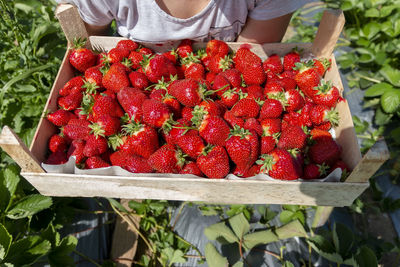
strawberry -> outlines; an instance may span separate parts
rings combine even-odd
[[[301,127],[297,126],[288,126],[282,130],[277,147],[283,149],[287,150],[296,148],[301,149],[305,148],[306,143],[307,135]]]
[[[307,96],[311,98],[312,98],[315,93],[318,92],[313,88],[319,85],[321,79],[321,75],[317,72],[315,68],[313,68],[313,61],[309,61],[305,63],[296,63],[296,70],[298,70],[298,72],[295,77],[295,80],[300,90]]]
[[[179,56],[178,55],[177,51],[174,49],[171,50],[166,52],[165,52],[161,55],[165,56],[167,58],[176,65],[178,61]]]
[[[263,68],[265,72],[270,71],[276,74],[279,74],[283,72],[283,64],[282,64],[280,56],[276,54],[271,54],[263,63]]]
[[[67,148],[67,143],[66,139],[62,136],[57,134],[55,134],[51,136],[49,140],[49,150],[52,152],[61,151],[65,151]]]
[[[312,140],[318,142],[319,140],[328,139],[332,139],[332,136],[328,131],[315,128],[313,128],[310,132],[311,141]]]
[[[116,48],[112,48],[107,54],[108,61],[109,63],[113,63],[122,62],[124,58],[127,58],[130,54],[130,50],[125,48],[120,48],[114,47]]]
[[[247,96],[248,94],[247,98],[253,98],[257,100],[264,100],[265,97],[264,96],[262,87],[259,85],[251,85],[247,87],[246,86]]]
[[[272,136],[275,134],[280,132],[281,130],[281,119],[267,118],[263,120],[260,123],[263,130],[263,136]]]
[[[233,59],[236,69],[242,72],[244,81],[247,85],[260,84],[264,83],[266,79],[266,75],[264,71],[261,59],[247,48],[239,48],[236,53]]]
[[[226,139],[229,137],[230,129],[228,125],[225,121],[225,120],[218,116],[208,115],[206,115],[201,122],[198,127],[200,136],[209,144],[221,146],[224,146],[225,144]]]
[[[142,47],[137,51],[140,53],[144,55],[151,56],[155,54],[155,52],[151,49],[146,47]]]
[[[85,169],[91,169],[102,168],[108,167],[112,166],[101,158],[102,157],[97,156],[93,156],[86,159],[85,164]]]
[[[107,95],[99,95],[95,100],[93,105],[91,109],[91,112],[95,121],[97,121],[102,115],[107,114],[113,117],[117,117],[118,118],[123,117],[124,113],[121,107],[118,103],[114,98]]]
[[[259,105],[254,99],[250,98],[243,98],[245,99],[240,99],[232,108],[231,110],[234,116],[239,117],[246,119],[251,118],[256,118],[258,115],[260,110],[260,106]]]
[[[174,145],[166,144],[157,150],[149,157],[148,162],[150,166],[158,172],[163,173],[179,173],[182,169],[185,163],[184,155],[181,150],[176,149]]]
[[[120,148],[122,150],[130,154],[135,154],[147,158],[158,149],[159,145],[157,133],[155,129],[147,125],[135,122],[123,125],[122,133],[126,136],[126,140]]]
[[[327,171],[329,168],[330,167],[325,164],[317,164],[311,163],[304,166],[304,171],[303,176],[302,178],[307,180],[314,179],[318,179],[323,177],[327,175]]]
[[[83,153],[85,157],[89,157],[99,155],[107,151],[108,147],[107,139],[99,135],[91,134],[87,137]]]
[[[129,87],[125,87],[120,90],[117,94],[117,98],[124,111],[126,112],[133,121],[138,121],[138,122],[142,121],[143,113],[142,107],[143,103],[146,99],[148,99],[146,95],[140,90],[136,88]]]
[[[73,113],[70,112],[63,109],[59,109],[54,112],[47,114],[47,119],[52,123],[57,126],[63,126],[67,125],[70,120],[73,119],[77,119],[77,116]]]
[[[183,168],[179,173],[180,174],[190,174],[195,175],[200,177],[204,177],[204,175],[199,168],[195,162],[189,162],[185,164]]]
[[[179,56],[179,57],[183,58],[187,57],[190,53],[193,53],[192,45],[193,41],[188,39],[185,39],[181,41],[177,48],[177,52]]]
[[[177,74],[177,70],[174,64],[164,56],[159,54],[153,56],[149,58],[145,57],[141,64],[143,68],[144,72],[149,80],[154,83],[156,83],[164,77],[165,81],[169,81],[171,77]]]
[[[221,95],[221,99],[223,103],[226,107],[230,108],[235,105],[238,101],[239,99],[239,95],[237,91],[233,89],[228,89]]]
[[[119,65],[117,64],[113,64],[108,70],[105,74],[102,79],[102,83],[105,88],[112,91],[116,93],[118,93],[122,88],[130,86],[130,81],[127,74],[126,75],[126,70]]]
[[[299,92],[298,90],[294,89],[290,89],[284,93],[286,99],[284,109],[289,112],[292,111],[297,111],[301,109],[305,105],[305,101],[303,97]]]
[[[116,117],[114,117],[108,114],[106,114],[99,116],[99,117],[96,122],[97,123],[94,123],[89,126],[92,130],[92,132],[98,135],[106,136],[110,136],[116,134],[120,129],[120,119]]]
[[[253,165],[253,166],[249,168],[246,172],[242,173],[241,178],[246,178],[255,176],[259,174],[260,172],[260,166],[256,164]]]
[[[90,83],[90,84],[94,84],[95,86],[102,87],[102,81],[103,75],[101,71],[100,70],[99,66],[95,66],[87,69],[84,73],[84,74],[86,81]],[[83,88],[85,88],[89,85],[85,85],[87,86]]]
[[[170,110],[173,114],[173,118],[176,119],[180,117],[181,117],[181,110],[182,108],[180,103],[176,98],[172,96],[167,93],[165,93],[161,100],[163,103],[167,105]]]
[[[250,118],[246,120],[244,125],[243,128],[249,130],[253,130],[259,135],[257,136],[262,136],[263,132],[263,128],[262,128],[260,123],[257,119],[253,118]]]
[[[69,61],[72,66],[76,69],[81,72],[85,72],[88,68],[93,66],[96,62],[97,58],[95,54],[90,50],[86,48],[82,47],[86,44],[86,40],[77,39],[75,41],[69,56]]]
[[[331,82],[328,82],[322,81],[320,85],[314,88],[316,92],[313,96],[312,94],[312,99],[314,103],[320,105],[324,105],[331,108],[335,107],[339,99],[340,95],[340,93],[337,87],[333,86]]]
[[[171,129],[171,122],[170,117],[171,119],[172,115],[168,106],[163,103],[153,99],[147,99],[145,100],[144,100],[142,105],[143,117],[143,122],[144,122],[149,125],[156,128],[162,128],[167,131]]]
[[[66,153],[63,151],[59,150],[55,152],[52,152],[49,156],[45,161],[44,163],[46,164],[55,165],[63,164],[67,162],[68,161],[67,158]]]
[[[120,48],[130,50],[128,51],[133,51],[138,49],[139,48],[139,44],[131,40],[122,40],[117,43],[116,48]]]
[[[301,173],[297,165],[294,161],[290,153],[284,150],[277,148],[272,151],[266,154],[261,155],[260,159],[256,163],[261,166],[260,171],[267,174],[273,178],[281,180],[293,180],[297,179],[301,177]]]
[[[76,92],[72,93],[68,94],[70,95],[60,97],[57,99],[57,103],[61,108],[65,110],[70,111],[74,110],[80,107],[83,96],[84,95],[80,92]]]
[[[230,111],[226,111],[223,117],[230,126],[233,127],[236,125],[241,126],[239,127],[244,127],[245,121],[241,118],[237,117],[232,114],[234,113]]]
[[[322,105],[314,105],[310,111],[310,118],[314,126],[315,125],[320,125],[324,123],[329,122],[332,126],[336,127],[338,125],[339,121],[339,115],[337,111],[333,108],[330,108],[326,106]]]
[[[223,41],[214,39],[209,41],[208,40],[206,47],[206,52],[208,56],[213,57],[221,57],[219,58],[226,56],[229,52],[229,46]]]
[[[182,105],[189,107],[193,107],[201,103],[203,96],[206,95],[208,88],[205,82],[197,81],[193,79],[185,79],[179,80],[174,82],[169,85],[168,89],[168,93],[175,97]]]
[[[230,69],[228,69],[222,72],[221,75],[227,79],[232,87],[236,87],[236,88],[240,87],[242,82],[241,73],[239,70],[232,68]]]
[[[270,152],[274,149],[275,149],[277,142],[277,135],[271,135],[267,136],[263,135],[261,138],[261,154],[265,154]]]
[[[266,99],[263,104],[260,111],[259,120],[261,121],[266,118],[280,118],[282,114],[283,110],[283,107],[281,102],[275,99]]]
[[[219,74],[215,76],[215,77],[212,84],[212,89],[218,92],[215,93],[219,96],[222,96],[223,93],[231,88],[231,86],[229,81],[223,74]]]
[[[223,178],[228,175],[229,171],[230,171],[229,160],[228,156],[224,147],[220,146],[212,146],[210,145],[205,148],[203,152],[198,158],[196,162],[200,170],[209,178],[213,178],[217,179],[219,178]]]
[[[177,123],[168,133],[164,133],[163,132],[165,141],[169,144],[177,144],[177,140],[181,137],[185,135],[198,135],[198,131],[193,129],[189,129],[191,125],[191,123],[186,120],[182,118],[178,120],[177,119]]]
[[[128,76],[132,86],[136,88],[143,90],[149,86],[150,85],[150,81],[147,78],[145,74],[137,71],[130,72]]]
[[[63,127],[62,130],[63,135],[70,139],[74,140],[77,139],[85,139],[89,136],[90,132],[91,129],[89,128],[90,122],[86,120],[78,119],[71,119],[66,126]]]
[[[293,78],[289,77],[280,77],[275,81],[279,82],[284,89],[286,91],[294,89],[296,89],[297,85],[297,84],[295,80],[293,76]]]
[[[191,122],[193,116],[192,111],[193,113],[193,108],[191,108],[184,106],[181,111],[181,115],[183,120],[187,122]]]
[[[324,163],[330,166],[334,165],[339,159],[341,154],[341,147],[337,144],[335,140],[331,139],[322,139],[310,146],[308,153],[309,156],[313,163],[320,164]]]
[[[330,68],[331,64],[331,60],[325,59],[327,58],[323,58],[321,59],[313,59],[313,63],[314,67],[320,75],[322,77],[323,77],[326,71]]]
[[[149,164],[147,160],[139,156],[131,154],[129,154],[123,151],[117,151],[110,155],[110,160],[112,165],[115,166],[119,166],[128,171],[134,173],[149,173],[154,172],[152,168]]]
[[[288,53],[284,56],[283,61],[283,66],[285,71],[288,70],[292,70],[293,68],[297,62],[300,62],[300,56],[298,52],[294,50],[294,51]]]
[[[181,148],[183,152],[193,159],[197,159],[198,157],[202,152],[205,147],[203,139],[200,136],[196,135],[182,135],[181,137],[177,139],[177,145]]]
[[[284,91],[284,89],[281,84],[277,81],[268,81],[265,85],[264,90],[264,94],[265,98],[271,98],[280,97]]]
[[[226,149],[232,161],[236,164],[238,168],[244,171],[248,169],[254,164],[257,159],[259,155],[259,144],[258,137],[255,131],[249,130],[235,126],[231,131],[230,135],[226,143]]]
[[[141,63],[144,59],[145,58],[143,54],[139,52],[135,51],[131,51],[128,57],[132,65],[131,66],[132,69],[139,69],[141,67]]]
[[[77,76],[70,79],[59,91],[59,95],[61,96],[65,96],[69,95],[71,91],[82,91],[82,89],[81,89],[84,84],[84,81],[81,76]]]
[[[187,78],[191,78],[197,80],[204,80],[205,78],[205,69],[203,65],[199,63],[194,63],[185,69],[184,73],[184,77]]]
[[[207,68],[210,72],[219,73],[220,73],[232,68],[233,62],[231,57],[227,55],[228,56],[222,57],[211,57],[211,58],[207,66]]]
[[[75,139],[77,140],[73,140],[68,150],[67,154],[68,158],[72,156],[75,156],[76,158],[76,164],[79,164],[83,162],[85,158],[83,152],[85,145],[86,142],[82,139]]]

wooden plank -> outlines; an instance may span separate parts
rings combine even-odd
[[[386,143],[383,139],[379,139],[374,145],[363,157],[361,161],[360,161],[346,180],[346,183],[360,183],[367,182],[370,177],[381,167],[384,162],[390,158],[389,150],[388,149]]]
[[[74,6],[70,4],[61,4],[56,7],[55,15],[59,21],[62,29],[70,46],[73,42],[75,38],[83,38],[88,39],[89,36],[84,23],[80,16],[78,9]],[[85,46],[89,47],[90,45],[89,39]]]
[[[187,201],[200,201],[209,203],[232,204],[290,204],[332,206],[348,206],[368,187],[368,183],[307,182],[279,181],[233,180],[183,178],[178,175],[171,177],[135,177],[91,175],[81,175],[50,173],[41,174],[27,173],[21,173],[42,195],[57,196],[86,197],[93,197],[97,196],[118,198],[137,199],[157,199]]]
[[[27,147],[23,142],[15,133],[12,129],[7,126],[4,126],[1,132],[0,137],[0,147],[13,158],[23,171],[37,173],[44,173],[44,170],[41,168],[40,163],[32,154]]]
[[[321,21],[312,46],[312,51],[314,55],[318,58],[322,57],[329,58],[333,51],[342,30],[345,22],[345,18],[342,10],[325,10],[321,19]]]
[[[129,225],[124,219],[118,216],[113,234],[112,244],[111,251],[111,258],[117,261],[117,267],[128,267],[132,266],[132,261],[136,253],[138,242],[139,236]],[[140,217],[131,214],[129,215],[125,215],[125,219],[130,221],[138,230],[139,228]],[[122,199],[120,202],[127,210],[131,210],[128,205],[130,200],[126,199]]]

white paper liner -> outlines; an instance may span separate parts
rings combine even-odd
[[[163,178],[161,177],[169,178],[167,177],[182,178],[190,178],[207,179],[209,178],[199,177],[194,175],[188,174],[173,174],[151,173],[132,173],[118,166],[107,167],[103,168],[91,169],[80,169],[76,167],[75,163],[76,159],[75,156],[71,156],[67,163],[63,164],[55,165],[41,163],[42,168],[47,172],[52,173],[80,174],[89,175],[119,176],[136,177],[138,176],[143,177],[156,177]],[[339,182],[343,171],[339,168],[337,168],[326,177],[321,179],[308,180],[300,179],[294,180],[297,181],[320,182]],[[275,181],[277,180],[265,174],[259,174],[255,176],[246,178],[242,178],[232,174],[230,174],[225,177],[225,179],[230,180],[256,180]]]

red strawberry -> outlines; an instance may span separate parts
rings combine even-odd
[[[276,135],[264,136],[264,134],[261,138],[261,154],[265,154],[270,152],[274,149],[275,149],[277,143],[277,139]]]
[[[265,98],[264,96],[262,87],[259,85],[251,85],[247,87],[246,86],[247,96],[248,94],[247,98],[253,98],[257,100],[263,100]]]
[[[294,50],[294,51],[288,53],[284,56],[283,61],[284,70],[292,70],[294,66],[295,68],[295,63],[300,62],[300,56],[298,52]]]
[[[49,140],[49,148],[51,152],[61,151],[65,151],[67,148],[67,143],[66,139],[62,136],[57,134],[55,134],[51,136]]]
[[[136,154],[145,158],[149,158],[151,154],[155,152],[158,148],[158,137],[157,133],[155,129],[147,125],[134,122],[129,124],[124,125],[122,131],[126,137],[126,139],[120,149],[130,154]]]
[[[132,65],[131,66],[132,69],[137,69],[141,67],[141,63],[144,59],[144,55],[142,53],[135,51],[131,51],[128,57]]]
[[[189,129],[191,125],[191,123],[184,119],[179,119],[172,129],[167,133],[163,133],[165,141],[169,144],[177,144],[177,140],[184,135],[198,135],[198,131],[193,129]]]
[[[96,156],[91,156],[93,157],[89,157],[85,162],[85,169],[93,169],[100,168],[108,167],[112,166],[101,158],[102,157]]]
[[[141,63],[142,66],[145,73],[147,77],[151,82],[156,83],[163,78],[164,78],[165,81],[169,81],[171,77],[177,75],[177,70],[174,64],[168,59],[164,56],[159,54],[148,58],[146,57]]]
[[[330,167],[325,164],[320,165],[318,164],[311,163],[304,166],[304,171],[303,176],[302,178],[307,180],[314,179],[318,179],[323,177],[326,176],[327,172],[327,171],[329,168]]]
[[[222,72],[221,75],[227,79],[231,85],[232,87],[236,87],[237,88],[241,86],[242,80],[240,71],[236,69],[232,68],[230,69],[228,69]]]
[[[139,49],[138,52],[144,55],[146,55],[150,56],[155,54],[155,53],[152,49],[145,47],[143,47]]]
[[[75,42],[71,52],[69,56],[69,61],[74,68],[81,72],[83,72],[90,67],[92,67],[96,62],[97,58],[95,54],[90,50],[89,49],[82,47],[84,46],[86,41],[78,39]]]
[[[239,99],[239,95],[237,91],[233,89],[228,89],[221,95],[221,99],[223,103],[226,107],[230,108],[235,105],[238,101]]]
[[[296,89],[297,85],[296,81],[295,80],[293,76],[293,78],[287,77],[281,77],[275,81],[279,82],[284,89],[286,91],[294,89]]]
[[[208,115],[206,115],[204,119],[200,122],[202,123],[198,126],[200,136],[209,144],[221,146],[224,146],[225,144],[226,139],[229,137],[230,129],[228,125],[225,121],[225,120],[218,116]]]
[[[280,132],[281,130],[281,119],[267,118],[263,120],[260,123],[263,130],[263,136],[272,136],[275,134]]]
[[[300,149],[304,148],[306,144],[307,134],[305,133],[304,132],[302,128],[298,126],[288,126],[282,130],[277,147],[283,149],[287,150],[296,148]]]
[[[124,111],[126,112],[133,121],[137,121],[139,122],[142,120],[143,114],[142,106],[144,101],[149,98],[140,90],[136,88],[129,87],[125,87],[120,90],[117,94],[117,98]]]
[[[190,108],[185,106],[182,108],[181,115],[183,120],[187,122],[191,122],[191,120],[193,116],[192,111],[193,113],[193,108]]]
[[[207,66],[207,68],[210,72],[219,73],[224,72],[224,71],[232,68],[233,64],[232,58],[230,56],[226,56],[224,57],[212,57],[209,62]]]
[[[207,87],[206,83],[202,82],[192,79],[185,79],[183,80],[179,80],[174,82],[169,85],[168,90],[169,94],[173,96],[182,104],[188,107],[193,107],[201,103],[203,97],[207,91]]]
[[[80,107],[83,96],[84,95],[80,92],[73,92],[75,93],[70,93],[70,94],[66,96],[60,97],[57,99],[57,103],[61,108],[65,110],[70,111],[74,110]]]
[[[321,59],[313,59],[314,66],[321,77],[323,77],[326,71],[330,68],[331,64],[331,60],[325,59],[327,58],[323,58]]]
[[[316,92],[312,97],[312,99],[314,103],[320,105],[324,105],[328,107],[335,107],[339,99],[340,95],[340,93],[338,89],[329,82],[325,82],[323,81],[320,85],[315,88]]]
[[[147,78],[145,74],[137,71],[130,72],[128,76],[132,86],[136,88],[143,90],[149,86],[150,85],[150,81]]]
[[[102,87],[102,81],[103,75],[98,66],[94,66],[87,69],[84,74],[86,81],[90,84],[94,84],[93,87],[98,86],[98,87]],[[86,88],[89,86],[86,83],[86,87],[83,88]]]
[[[250,98],[245,98],[240,100],[233,106],[231,110],[234,116],[239,117],[246,119],[251,118],[256,118],[258,115],[260,110],[260,106],[259,105],[254,99]]]
[[[263,91],[265,98],[270,98],[279,97],[284,91],[284,89],[281,84],[277,81],[269,81],[265,84],[264,93]]]
[[[96,123],[94,123],[89,126],[96,135],[109,136],[116,134],[120,129],[120,119],[116,117],[114,117],[108,114],[103,114],[105,115],[101,115],[97,120]]]
[[[158,172],[163,173],[179,173],[182,169],[185,163],[184,155],[181,151],[175,148],[175,146],[167,144],[157,150],[149,157],[148,162],[150,166]]]
[[[139,156],[135,155],[129,154],[123,151],[117,151],[110,155],[110,160],[112,165],[115,166],[119,166],[125,169],[130,172],[135,173],[149,173],[153,172],[153,168],[149,165],[147,160]]]
[[[173,49],[173,50],[168,51],[163,53],[162,55],[169,59],[172,62],[176,65],[178,60],[178,55],[176,51],[176,50]]]
[[[112,91],[116,93],[118,93],[122,88],[130,86],[130,81],[127,74],[126,75],[126,70],[119,65],[117,64],[113,64],[105,74],[103,77],[102,82],[103,86],[107,89]]]
[[[66,163],[68,161],[66,155],[67,154],[63,151],[59,150],[58,151],[51,153],[47,159],[46,159],[44,163],[46,164],[57,165]]]
[[[63,127],[62,131],[63,135],[67,137],[72,140],[79,139],[85,139],[89,136],[90,132],[91,129],[89,128],[90,122],[86,120],[78,119],[71,119],[67,125]]]
[[[117,43],[116,48],[128,49],[129,51],[133,51],[139,48],[139,45],[135,42],[131,40],[122,40]]]
[[[198,157],[202,152],[205,147],[203,139],[200,136],[196,135],[182,135],[181,137],[177,139],[177,144],[182,150],[182,151],[193,159],[197,159]]]
[[[187,163],[186,163],[182,170],[178,173],[181,174],[192,174],[200,177],[204,177],[204,175],[199,168],[195,162],[189,162]]]
[[[283,180],[293,180],[297,179],[301,177],[301,173],[297,165],[292,157],[288,151],[277,148],[272,151],[266,154],[261,155],[261,159],[257,161],[257,165],[261,166],[261,172],[267,174],[273,178]]]
[[[244,129],[251,130],[255,131],[258,135],[258,136],[262,136],[263,134],[263,128],[262,128],[260,123],[257,119],[253,118],[248,118],[250,119],[247,119],[243,127]]]
[[[168,106],[170,110],[173,114],[173,118],[176,119],[181,117],[181,111],[182,107],[179,101],[174,97],[167,93],[162,97],[161,101]]]
[[[63,109],[59,109],[54,112],[47,115],[47,119],[52,123],[57,126],[63,126],[67,125],[70,120],[73,119],[77,119],[77,116],[74,114],[70,112]]]
[[[281,102],[275,99],[266,99],[263,104],[260,111],[259,120],[261,121],[266,118],[280,118],[282,114],[283,110],[283,107]]]
[[[107,54],[108,60],[108,62],[113,63],[122,62],[124,58],[126,58],[129,56],[130,52],[130,50],[125,48],[120,48],[114,47],[116,48],[112,48]]]
[[[296,68],[298,72],[295,77],[295,80],[298,86],[303,93],[307,96],[311,98],[312,98],[315,93],[318,92],[313,88],[319,85],[321,79],[321,75],[317,72],[315,68],[313,68],[313,61],[309,61],[306,63],[296,63]]]
[[[89,157],[99,155],[107,151],[108,147],[107,139],[99,135],[92,134],[87,137],[85,146],[83,152],[84,156]]]
[[[102,115],[107,114],[113,117],[117,117],[118,118],[123,117],[124,113],[121,107],[118,103],[114,98],[107,95],[99,95],[101,96],[97,97],[91,109],[92,114],[95,121],[97,121]]]
[[[313,163],[320,164],[324,163],[330,166],[331,166],[336,163],[339,159],[341,154],[341,147],[337,144],[335,140],[331,139],[322,139],[310,146],[308,153],[308,154]]]
[[[69,95],[71,91],[82,91],[82,89],[81,89],[84,84],[84,81],[81,76],[77,76],[70,79],[59,91],[59,95],[61,96],[65,96]]]
[[[260,84],[264,83],[266,79],[266,75],[264,71],[261,59],[247,48],[240,48],[236,53],[233,59],[235,64],[236,69],[242,72],[244,81],[247,85]]]
[[[222,57],[226,56],[229,52],[229,46],[223,41],[214,39],[209,41],[208,42],[206,46],[206,52],[208,56],[213,57]]]
[[[200,170],[209,178],[223,178],[228,175],[230,170],[229,163],[229,159],[225,149],[221,146],[207,146],[203,153],[199,156],[197,160],[197,164]]]
[[[172,115],[168,106],[163,103],[153,99],[148,99],[144,100],[142,105],[143,117],[143,122],[153,127],[166,129],[164,130],[170,129],[170,123],[171,123],[170,119]]]
[[[251,167],[254,164],[258,157],[260,148],[259,144],[258,137],[255,131],[249,130],[236,126],[231,131],[230,136],[226,142],[226,149],[231,159],[237,166],[241,170],[245,171]]]
[[[77,140],[73,140],[68,150],[67,154],[68,158],[72,156],[75,156],[76,158],[76,164],[79,164],[83,162],[85,158],[83,152],[85,145],[86,142],[82,139],[75,139]]]
[[[295,89],[291,89],[285,92],[285,94],[286,101],[285,102],[285,110],[289,112],[292,111],[297,111],[301,109],[305,105],[305,101],[303,97],[299,92],[299,91]]]
[[[320,125],[324,123],[329,122],[335,127],[338,125],[339,121],[339,115],[337,111],[333,108],[330,108],[326,106],[320,105],[314,105],[311,110],[310,113],[310,118],[314,126],[315,125]]]
[[[178,55],[182,58],[184,58],[189,55],[187,54],[193,53],[192,44],[193,41],[188,39],[185,39],[181,41],[177,48],[177,51]]]
[[[283,72],[283,64],[282,64],[280,56],[276,54],[271,54],[263,63],[263,67],[265,72],[270,71],[276,74],[279,74]]]
[[[244,178],[252,177],[255,176],[260,173],[260,166],[256,164],[255,164],[245,172],[243,173],[241,177]]]
[[[319,140],[328,139],[332,139],[332,136],[328,131],[315,128],[313,128],[310,132],[311,139],[318,142]]]
[[[223,93],[231,88],[231,86],[229,81],[223,74],[219,74],[215,76],[215,77],[212,84],[212,89],[218,92],[215,93],[219,96],[222,96]]]
[[[236,125],[241,126],[239,127],[244,127],[245,121],[241,118],[234,116],[233,112],[229,111],[227,111],[224,113],[224,117],[223,117],[230,126],[233,127]]]

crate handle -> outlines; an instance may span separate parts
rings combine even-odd
[[[43,173],[45,172],[36,158],[30,151],[28,148],[12,129],[7,126],[4,126],[0,134],[0,147],[8,154],[9,154],[12,159],[16,161],[16,163],[22,168],[22,172],[26,172]]]
[[[318,58],[322,57],[326,58],[330,58],[342,30],[345,22],[345,18],[342,10],[334,10],[330,9],[324,11],[321,20],[317,33],[312,45],[312,52],[314,56]]]
[[[69,4],[61,4],[56,7],[55,15],[59,21],[59,22],[68,42],[68,44],[70,47],[75,38],[83,38],[87,40],[86,45],[88,47],[90,47],[89,40],[89,35],[84,23],[80,16],[79,12],[76,6]]]
[[[385,140],[382,138],[375,143],[363,157],[359,163],[356,166],[350,175],[345,181],[347,183],[364,183],[368,182],[369,178],[382,166],[384,162],[390,158],[390,154],[387,146]]]

